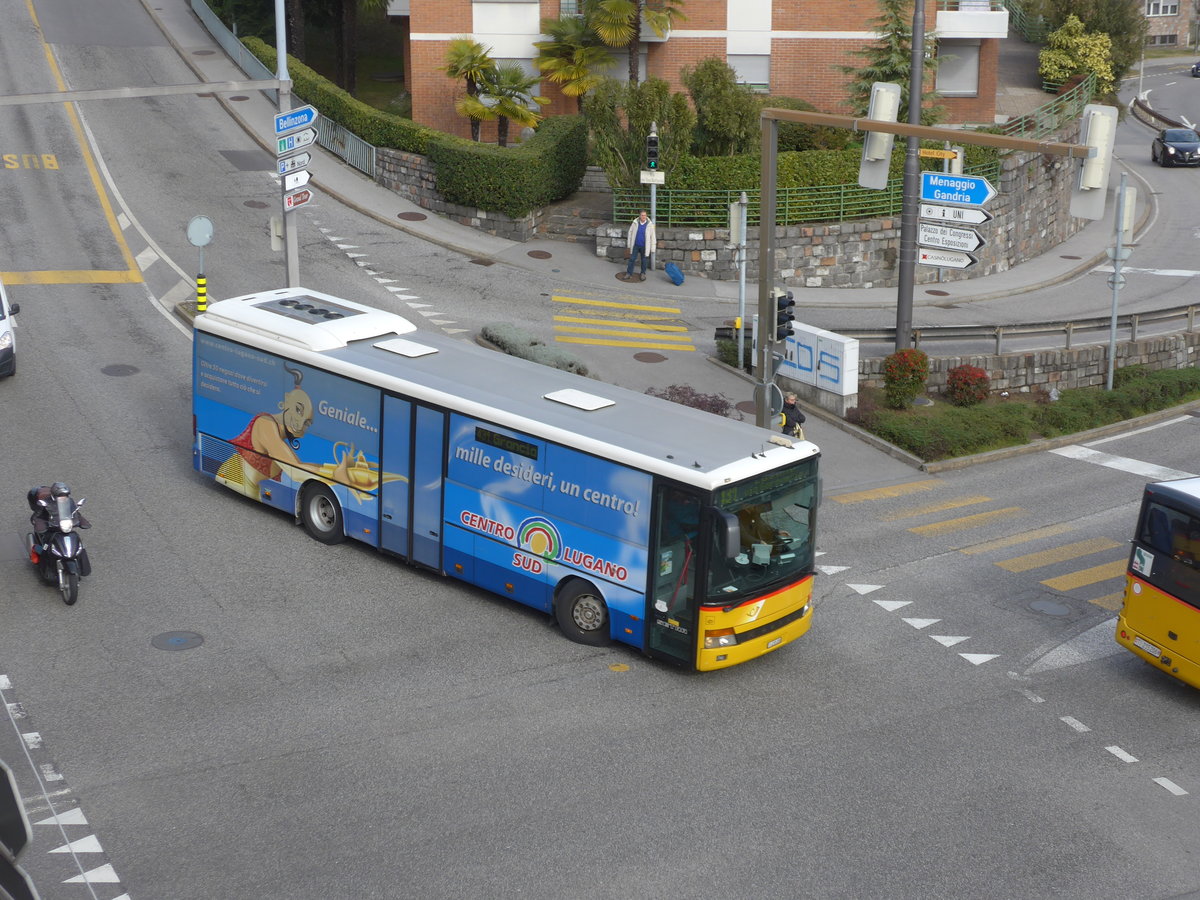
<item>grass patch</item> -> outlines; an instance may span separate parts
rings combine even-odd
[[[930,462],[1027,444],[1036,439],[1074,433],[1126,420],[1200,399],[1200,368],[1150,371],[1135,366],[1120,370],[1114,376],[1114,389],[1082,388],[1063,391],[1056,401],[1045,392],[1010,395],[1007,399],[994,396],[976,406],[956,407],[939,398],[932,406],[919,406],[904,410],[886,409],[882,390],[865,388],[859,392],[859,406],[849,412],[848,420],[924,461]]]

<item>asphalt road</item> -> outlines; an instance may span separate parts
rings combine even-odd
[[[648,662],[627,648],[588,648],[565,641],[545,617],[476,590],[395,564],[358,546],[321,547],[285,518],[216,488],[190,471],[189,339],[138,283],[22,283],[9,291],[21,307],[21,372],[1,384],[0,479],[10,487],[0,526],[0,686],[10,721],[0,720],[0,752],[15,768],[35,826],[25,863],[44,898],[510,897],[1175,897],[1200,888],[1192,843],[1200,778],[1196,728],[1200,698],[1112,644],[1112,601],[1142,483],[1129,460],[1198,473],[1194,416],[1100,445],[1112,466],[1051,452],[929,477],[827,452],[815,627],[800,643],[743,667],[702,677]],[[0,217],[0,270],[121,270],[124,243],[135,259],[150,240],[183,268],[194,253],[181,232],[191,214],[210,214],[219,234],[205,265],[224,295],[271,285],[282,264],[266,247],[265,220],[276,189],[263,169],[243,167],[254,147],[204,98],[173,98],[84,108],[117,218],[131,221],[115,234],[104,216],[80,216],[69,239],[28,241],[16,266],[17,226]],[[428,302],[440,315],[421,327],[472,329],[490,316],[542,324],[554,291],[425,247],[324,202],[303,220],[304,273],[313,286],[421,314],[408,304]],[[64,476],[88,503],[93,573],[68,609],[22,559],[26,487]],[[184,81],[186,74],[150,34],[137,46],[94,45],[79,23],[60,16],[55,48],[72,87]],[[703,384],[703,353],[683,351],[653,368]],[[66,228],[32,187],[23,205],[32,229]],[[133,5],[103,0],[118,35],[144,34]],[[590,349],[603,374],[632,380],[627,351]],[[352,253],[411,289],[411,302],[384,290]],[[81,198],[95,185],[82,163],[60,170]],[[8,70],[5,92],[29,92],[27,72]],[[19,0],[0,0],[0,20],[24,21]],[[26,113],[39,129],[63,113],[58,107]],[[73,243],[97,247],[95,255],[62,252]]]

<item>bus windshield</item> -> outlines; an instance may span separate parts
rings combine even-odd
[[[813,538],[818,497],[815,460],[806,460],[793,466],[763,475],[717,491],[715,497],[717,511],[710,562],[707,601],[709,605],[727,605],[738,602],[741,597],[760,593],[774,582],[793,582],[811,572],[814,555]],[[733,514],[740,525],[740,548],[736,556],[728,558],[724,551],[724,518],[720,513]]]
[[[1194,607],[1200,606],[1200,517],[1175,509],[1148,498],[1136,542],[1154,552],[1134,553],[1130,568],[1151,585]]]

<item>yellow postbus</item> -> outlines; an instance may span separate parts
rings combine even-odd
[[[1123,606],[1118,618],[1116,637],[1118,643],[1167,673],[1200,689],[1200,476],[1185,479],[1146,485],[1128,567]]]

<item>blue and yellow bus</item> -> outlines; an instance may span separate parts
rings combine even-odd
[[[1165,672],[1194,687],[1200,688],[1200,477],[1146,485],[1129,561],[1123,605],[1118,618],[1116,637],[1118,643]]]
[[[654,657],[703,670],[728,667],[785,646],[810,627],[818,484],[818,447],[749,425],[514,357],[414,326],[401,316],[305,289],[291,287],[216,302],[194,320],[194,468],[228,488],[292,515],[321,543],[357,539],[410,564],[468,582],[554,615],[565,636],[582,643],[625,642]]]

